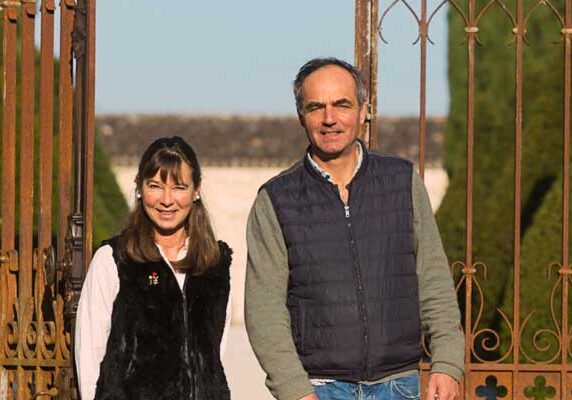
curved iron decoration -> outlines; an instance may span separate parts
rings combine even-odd
[[[418,35],[412,44],[415,45],[419,41],[421,33],[420,32],[420,25],[421,21],[417,14],[409,4],[406,0],[394,0],[384,11],[381,16],[377,28],[380,39],[386,44],[390,44],[384,37],[382,32],[382,28],[383,22],[386,16],[394,7],[398,3],[403,3],[406,8],[411,14],[416,21],[419,29]],[[428,41],[433,44],[433,43],[428,36]]]
[[[527,23],[530,18],[536,11],[538,9],[543,5],[548,6],[552,13],[556,18],[561,28],[565,28],[565,23],[564,19],[555,7],[550,0],[538,0],[529,11],[524,18],[524,26],[526,27]],[[529,44],[526,35],[526,28],[525,30],[523,36],[526,43]],[[564,37],[565,32],[562,32]]]
[[[562,274],[554,284],[551,290],[549,299],[550,303],[550,310],[551,318],[555,329],[543,328],[535,332],[532,338],[532,344],[535,350],[542,354],[550,354],[553,347],[547,337],[553,337],[554,340],[558,345],[553,356],[547,360],[537,360],[528,354],[521,342],[520,351],[528,362],[535,364],[549,364],[555,361],[561,353],[562,349],[562,334],[555,311],[555,299],[556,291],[562,282],[563,279]],[[547,271],[548,280],[551,280],[551,270],[555,267],[559,268],[559,271],[563,270],[561,264],[557,262],[553,262],[548,266]],[[533,309],[528,315],[523,322],[519,333],[521,337],[527,324],[535,311]]]
[[[516,20],[506,5],[503,0],[490,0],[477,15],[475,19],[475,27],[484,15],[491,9],[493,5],[497,4],[508,18],[509,18],[512,25],[512,32],[516,34],[517,32],[517,24]],[[477,43],[482,44],[478,40],[477,38]],[[514,38],[513,41],[514,43]]]
[[[503,0],[490,0],[478,13],[473,24],[469,19],[466,14],[454,0],[444,0],[438,4],[434,11],[430,15],[428,22],[428,26],[436,13],[448,2],[463,20],[465,25],[465,35],[460,44],[461,45],[467,41],[469,33],[475,33],[475,39],[476,43],[482,46],[482,44],[478,36],[478,30],[479,32],[478,24],[483,16],[493,7],[496,3],[510,20],[512,27],[513,33],[516,33],[515,29],[517,25],[516,20],[506,5]]]
[[[474,262],[469,269],[462,261],[457,261],[452,264],[451,268],[452,274],[457,268],[463,274],[456,285],[456,290],[458,294],[462,289],[462,284],[467,281],[469,275],[479,301],[477,307],[477,314],[474,320],[470,334],[471,341],[470,346],[471,355],[480,362],[485,363],[500,363],[507,359],[511,353],[514,345],[513,328],[511,323],[507,316],[500,308],[496,308],[502,319],[506,323],[509,328],[510,334],[510,343],[506,352],[495,359],[491,360],[486,360],[477,353],[475,349],[475,344],[480,341],[480,348],[489,353],[498,350],[502,342],[499,333],[490,328],[478,328],[484,311],[484,295],[480,284],[476,277],[478,271],[481,270],[485,281],[487,278],[488,267],[483,261]],[[465,331],[468,328],[464,327]]]
[[[52,381],[55,376],[57,370],[69,368],[71,357],[71,338],[64,325],[64,302],[62,296],[58,294],[54,297],[51,292],[47,299],[46,291],[52,291],[54,287],[46,286],[46,261],[45,252],[34,249],[32,266],[35,273],[33,284],[33,295],[22,304],[14,294],[18,291],[18,282],[14,273],[18,271],[18,253],[14,250],[2,253],[5,257],[0,273],[0,340],[0,359],[7,360],[10,365],[21,365],[30,361],[41,360],[50,364],[55,370],[44,375],[44,382]],[[38,388],[39,393],[28,395],[37,397],[46,396],[55,391],[45,388]],[[8,371],[8,385],[17,378],[13,371]],[[44,313],[46,305],[51,308],[47,317]]]

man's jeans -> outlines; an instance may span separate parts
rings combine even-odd
[[[371,385],[352,383],[340,381],[335,381],[323,384],[314,385],[314,389],[320,400],[420,400],[420,383],[418,374],[413,374],[386,382]]]

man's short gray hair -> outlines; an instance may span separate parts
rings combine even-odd
[[[296,102],[296,106],[298,114],[302,114],[302,102],[303,104],[302,87],[303,83],[308,76],[320,68],[332,65],[342,68],[350,73],[354,80],[356,87],[356,94],[358,101],[358,105],[361,107],[365,101],[367,96],[367,90],[361,73],[352,65],[342,60],[332,57],[326,58],[316,58],[309,61],[302,66],[298,72],[294,81],[293,86],[294,94]]]

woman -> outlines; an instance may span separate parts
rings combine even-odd
[[[193,149],[180,137],[158,139],[152,143],[142,156],[135,182],[137,202],[127,227],[119,235],[107,241],[95,253],[83,286],[76,323],[76,360],[82,399],[177,400],[220,400],[231,399],[220,358],[220,348],[229,293],[229,271],[231,251],[225,242],[216,241],[207,213],[200,196],[201,170]]]

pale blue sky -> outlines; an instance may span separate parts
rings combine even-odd
[[[97,80],[96,107],[98,113],[285,114],[294,114],[294,103],[291,92],[291,82],[299,66],[313,56],[335,56],[353,62],[354,32],[354,0],[299,0],[277,1],[266,0],[204,1],[174,0],[99,0],[97,4]],[[384,21],[384,34],[391,44],[379,44],[379,112],[383,115],[417,115],[419,90],[419,46],[411,45],[417,34],[416,22],[402,4],[398,4]],[[446,78],[446,10],[442,9],[431,24],[430,34],[437,45],[428,47],[428,114],[445,115],[449,107]],[[380,0],[380,8],[388,7],[390,1]],[[419,8],[419,0],[410,0],[411,6]],[[430,0],[429,10],[438,3]]]

